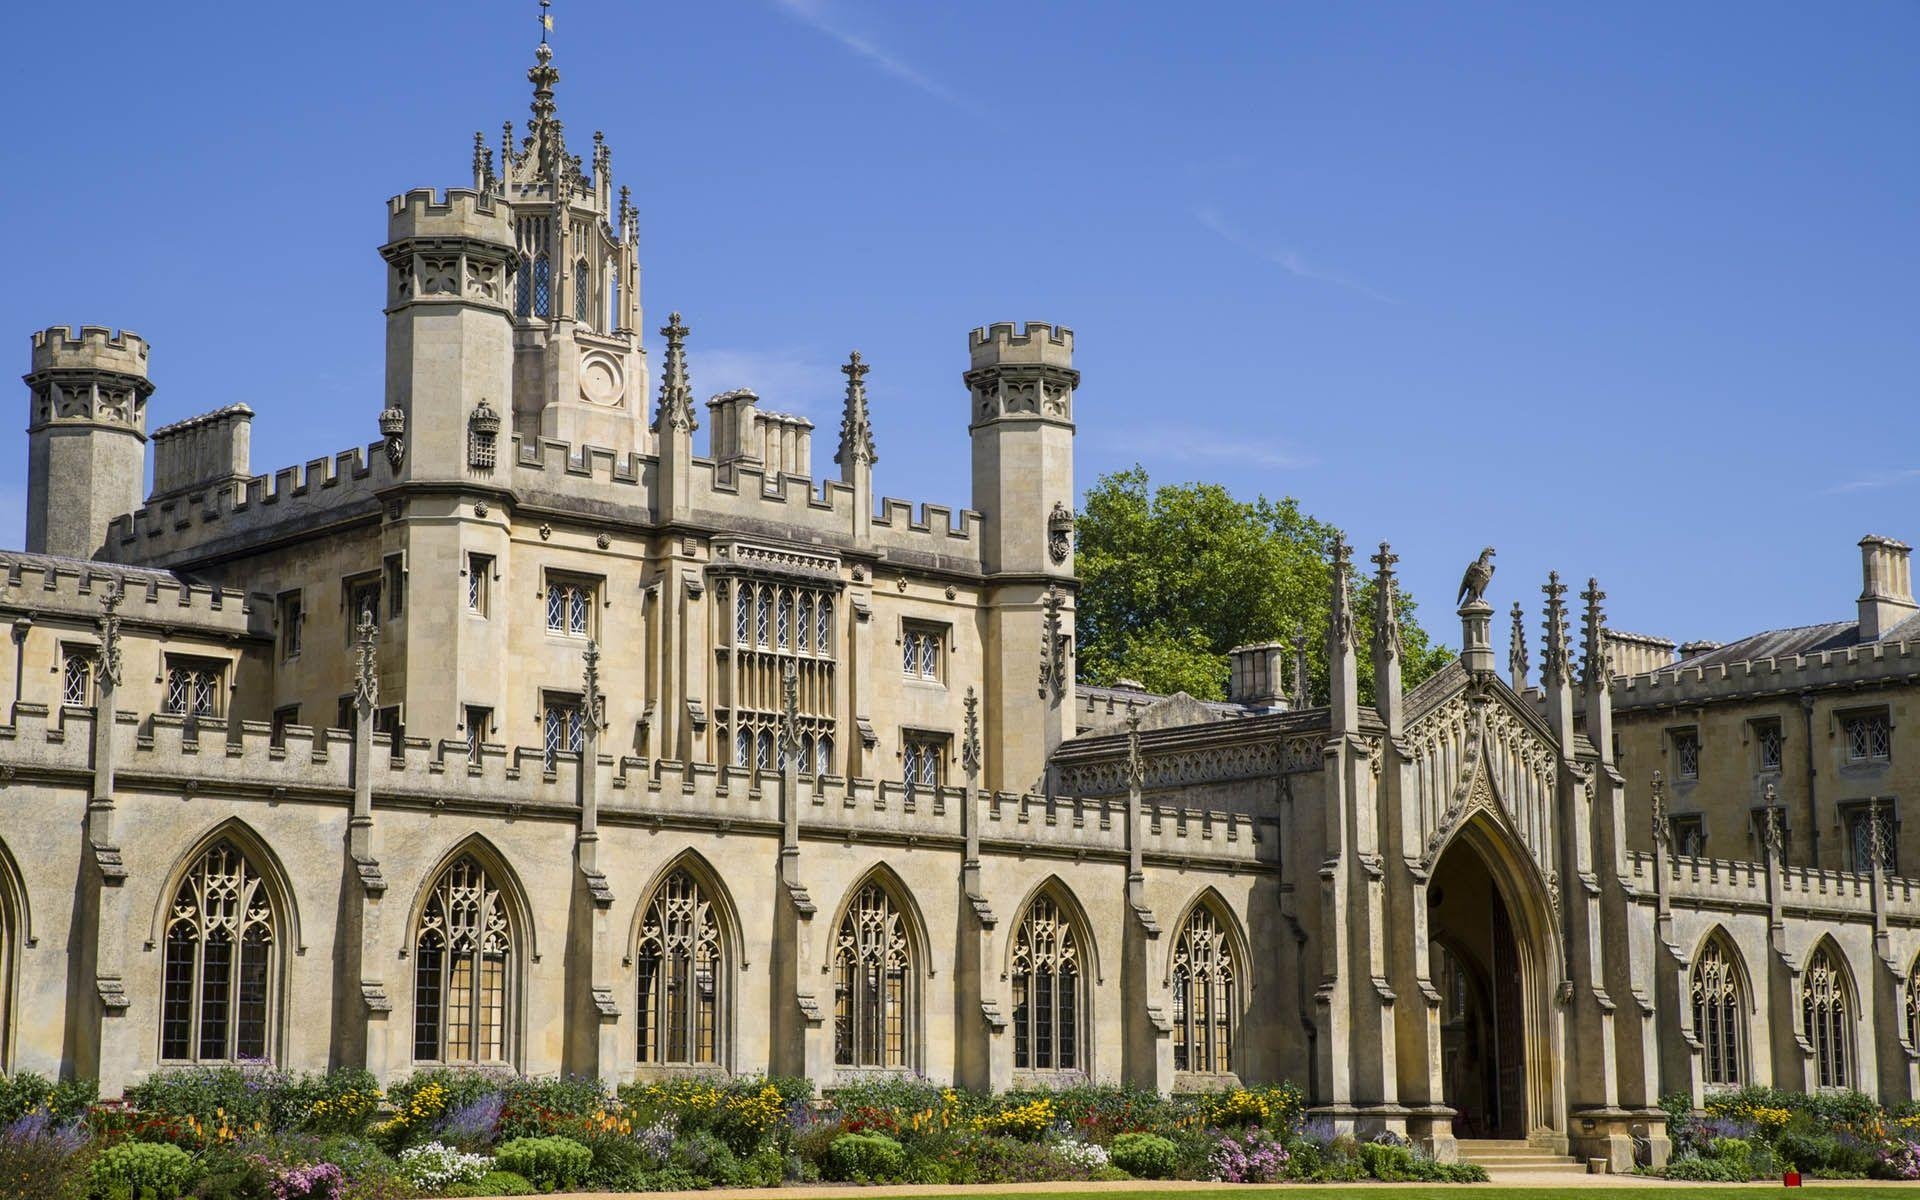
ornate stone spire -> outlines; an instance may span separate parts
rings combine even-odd
[[[1064,695],[1067,670],[1066,653],[1066,638],[1062,631],[1061,615],[1064,601],[1056,585],[1050,583],[1042,599],[1043,627],[1042,663],[1039,674],[1039,695],[1051,703],[1058,703]]]
[[[1763,815],[1763,844],[1771,862],[1777,865],[1784,865],[1784,832],[1780,823],[1780,814],[1774,785],[1770,784],[1765,789]]]
[[[1330,642],[1336,651],[1343,652],[1350,650],[1354,643],[1351,573],[1351,547],[1345,542],[1343,534],[1335,533],[1331,547],[1332,569],[1332,594],[1330,606],[1329,629]]]
[[[1516,692],[1524,692],[1528,685],[1529,660],[1527,655],[1523,608],[1516,600],[1511,608],[1511,622],[1509,664],[1512,686]]]
[[[604,709],[604,698],[600,685],[599,661],[601,656],[596,640],[589,639],[583,653],[584,664],[582,702],[583,715],[590,727],[597,733],[605,728]]]
[[[1400,624],[1397,613],[1397,582],[1394,566],[1399,557],[1391,552],[1389,544],[1384,541],[1379,544],[1379,551],[1369,559],[1377,565],[1374,623],[1374,644],[1376,657],[1383,655],[1397,658],[1400,654]]]
[[[1570,656],[1569,637],[1563,598],[1568,588],[1560,580],[1557,571],[1552,571],[1542,590],[1547,599],[1542,656],[1543,685],[1552,686],[1566,683],[1570,677]]]
[[[1867,839],[1870,871],[1879,872],[1885,868],[1888,848],[1887,829],[1882,817],[1882,806],[1878,797],[1868,800],[1868,818]]]
[[[1129,713],[1126,719],[1127,737],[1126,779],[1130,793],[1137,796],[1144,787],[1144,762],[1141,752],[1139,726],[1140,718],[1139,713]]]
[[[363,610],[355,630],[355,694],[357,706],[362,714],[369,713],[377,705],[379,692],[377,651],[378,631],[369,612]]]
[[[99,622],[101,645],[101,681],[109,691],[118,686],[123,673],[119,609],[125,598],[125,580],[117,580],[102,599],[102,612]]]
[[[782,707],[780,735],[783,766],[796,756],[799,744],[797,690],[797,669],[790,659],[785,665],[782,677]]]
[[[964,704],[963,738],[961,745],[961,759],[968,786],[973,786],[981,768],[981,743],[979,731],[978,700],[975,689],[970,685],[965,693]]]
[[[1666,808],[1664,779],[1662,773],[1656,770],[1652,773],[1650,815],[1651,835],[1656,848],[1670,848],[1671,830]]]
[[[1605,640],[1605,618],[1601,603],[1606,597],[1606,593],[1600,590],[1596,579],[1590,577],[1586,591],[1580,594],[1585,604],[1583,615],[1583,667],[1582,684],[1587,689],[1606,689],[1611,677],[1610,653]]]
[[[856,349],[850,355],[848,362],[839,369],[848,377],[839,445],[834,461],[846,471],[853,470],[856,463],[873,464],[877,458],[864,380],[870,369]]]
[[[659,331],[667,341],[662,374],[660,400],[654,426],[656,433],[680,432],[689,433],[698,428],[693,399],[685,358],[685,339],[690,330],[682,324],[680,312],[672,312],[668,324]]]

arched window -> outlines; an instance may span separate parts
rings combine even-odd
[[[834,956],[834,1016],[835,1064],[844,1066],[901,1067],[908,1066],[908,1031],[911,1025],[913,954],[905,917],[887,889],[878,883],[864,884],[849,907],[837,933]]]
[[[832,774],[833,739],[830,734],[822,733],[818,738],[815,746],[817,762],[817,773],[822,776]]]
[[[1691,974],[1691,993],[1695,1034],[1704,1048],[1703,1081],[1708,1086],[1739,1087],[1745,1082],[1744,1041],[1742,1037],[1744,1004],[1739,978],[1729,951],[1717,937],[1706,943],[1694,965]]]
[[[514,934],[504,895],[472,855],[463,855],[448,867],[434,885],[415,936],[415,995],[414,1058],[423,1061],[462,1062],[495,1062],[507,1059]]]
[[[1823,1088],[1848,1088],[1853,1078],[1851,1059],[1850,1008],[1843,973],[1830,948],[1823,945],[1810,959],[1802,977],[1803,1036],[1813,1048],[1816,1086]]]
[[[264,1060],[267,1056],[276,941],[274,912],[260,875],[235,845],[222,839],[198,859],[183,878],[173,900],[166,924],[161,1017],[161,1058],[171,1060],[210,1061]]]
[[[1909,1045],[1920,1046],[1920,956],[1917,956],[1909,970],[1905,986],[1905,1016]]]
[[[582,325],[590,323],[591,303],[591,283],[587,260],[583,258],[576,262],[574,276],[575,318]]]
[[[534,261],[532,274],[533,282],[533,305],[534,315],[545,318],[551,316],[551,270],[548,257],[543,252]]]
[[[1197,905],[1180,931],[1174,949],[1172,1014],[1175,1071],[1221,1074],[1233,1071],[1232,1055],[1238,997],[1238,966],[1224,924],[1207,905]]]
[[[639,935],[638,966],[639,1062],[666,1064],[713,1064],[720,1061],[722,960],[721,936],[711,902],[692,875],[682,868],[673,872],[655,893],[644,912]]]
[[[750,640],[753,604],[753,589],[743,585],[738,588],[736,594],[736,614],[735,641],[737,646],[747,646]]]
[[[831,656],[834,647],[833,630],[833,602],[829,599],[824,597],[818,602],[815,647],[816,652],[822,656]]]
[[[621,285],[620,270],[617,263],[609,262],[607,270],[608,311],[606,326],[608,331],[616,331],[621,328],[621,295],[620,291]]]
[[[515,311],[517,316],[525,318],[532,316],[533,278],[532,262],[524,252],[519,258],[516,279]]]
[[[745,727],[737,729],[734,765],[745,768],[750,765],[752,760],[754,739],[752,730]]]
[[[758,732],[756,763],[757,768],[763,771],[771,771],[775,768],[773,736],[770,730],[763,729]]]
[[[803,653],[810,652],[812,644],[813,600],[811,592],[803,591],[799,594],[796,623],[796,648]]]
[[[1043,894],[1029,906],[1017,930],[1013,949],[1012,986],[1015,1068],[1045,1071],[1069,1071],[1083,1068],[1081,1023],[1086,1010],[1079,935],[1061,904]]]

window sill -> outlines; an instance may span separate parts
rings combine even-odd
[[[1210,1092],[1232,1090],[1242,1086],[1239,1076],[1235,1072],[1213,1073],[1179,1071],[1175,1073],[1173,1092]]]

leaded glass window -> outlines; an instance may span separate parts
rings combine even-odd
[[[671,874],[651,899],[642,918],[637,957],[638,968],[639,1062],[712,1065],[720,1059],[721,937],[710,900],[690,873],[683,869]]]
[[[1703,1082],[1709,1086],[1739,1087],[1745,1082],[1743,1026],[1744,1005],[1738,976],[1729,951],[1717,937],[1706,943],[1691,971],[1691,994],[1695,1035],[1703,1048]]]
[[[261,877],[234,843],[223,839],[201,856],[187,872],[175,894],[166,923],[161,1009],[161,1059],[198,1061],[258,1061],[268,1058],[269,1025],[276,940],[274,912]]]
[[[734,762],[735,766],[744,767],[749,766],[753,755],[753,730],[743,727],[736,732],[736,740]]]
[[[1781,725],[1776,721],[1769,721],[1761,724],[1758,730],[1759,766],[1761,771],[1778,771],[1782,768],[1783,754],[1783,737]]]
[[[1904,997],[1905,1019],[1909,1045],[1920,1046],[1920,957],[1916,957],[1910,968],[1905,982]]]
[[[816,768],[818,774],[824,776],[832,773],[833,750],[833,740],[832,735],[822,733],[818,738],[815,745],[815,750],[817,763]]]
[[[549,699],[544,706],[543,719],[543,741],[545,764],[551,770],[561,752],[581,753],[584,749],[585,716],[580,703],[572,699]]]
[[[911,1025],[913,955],[905,918],[888,889],[877,883],[868,883],[858,891],[837,932],[833,962],[835,1063],[842,1066],[901,1067],[908,1065],[908,1030]]]
[[[766,771],[771,771],[774,765],[773,748],[774,739],[771,731],[763,729],[758,732],[757,743],[756,765],[759,770]]]
[[[576,263],[574,276],[575,306],[575,319],[583,325],[590,323],[591,299],[591,284],[587,260],[581,259]]]
[[[544,318],[551,316],[551,268],[547,256],[543,253],[535,259],[533,267],[533,301],[534,315]]]
[[[583,638],[589,634],[593,589],[591,585],[582,581],[554,580],[549,582],[546,595],[546,615],[548,631]]]
[[[834,645],[832,621],[833,617],[833,601],[824,597],[818,602],[815,644],[815,652],[824,656],[831,655]]]
[[[1204,904],[1196,906],[1180,931],[1174,949],[1172,1012],[1174,1065],[1176,1071],[1222,1074],[1233,1071],[1233,1045],[1237,1015],[1239,969],[1225,926],[1211,908]]]
[[[773,596],[771,587],[762,586],[759,590],[756,620],[756,642],[763,647],[770,645],[769,634],[770,630],[771,610],[773,606]]]
[[[909,734],[903,740],[903,778],[909,795],[920,790],[936,788],[940,783],[944,746],[944,740]]]
[[[1700,748],[1698,731],[1691,729],[1673,731],[1671,738],[1675,760],[1676,778],[1690,780],[1699,778]]]
[[[518,317],[525,318],[532,316],[533,276],[532,265],[527,255],[521,254],[516,275],[516,289],[515,310]]]
[[[927,627],[907,626],[902,633],[902,659],[903,673],[908,677],[938,682],[942,636],[941,631]]]
[[[776,625],[776,643],[779,649],[786,649],[790,644],[793,609],[793,597],[790,591],[782,589],[778,597]]]
[[[746,586],[740,586],[736,594],[735,640],[737,645],[745,646],[750,638],[752,626],[753,589]]]
[[[813,600],[811,593],[802,591],[798,600],[795,628],[796,636],[796,648],[801,652],[810,652],[812,644]]]
[[[1850,1007],[1843,974],[1830,948],[1822,946],[1809,960],[1801,981],[1801,996],[1804,1038],[1813,1048],[1816,1086],[1823,1088],[1846,1088],[1852,1085]]]
[[[1884,712],[1856,714],[1845,717],[1842,722],[1848,762],[1886,761],[1890,759],[1890,724],[1888,714]]]
[[[1078,934],[1062,906],[1044,894],[1030,905],[1016,933],[1013,952],[1012,983],[1015,1068],[1048,1071],[1082,1069],[1080,1023],[1085,1009]]]
[[[71,707],[85,707],[92,704],[93,682],[93,656],[90,652],[70,651],[64,656],[63,671],[63,705]]]
[[[219,687],[223,669],[221,665],[201,662],[182,662],[169,660],[164,705],[168,713],[190,717],[212,716],[217,712]]]
[[[610,331],[618,330],[621,326],[621,279],[619,265],[610,262],[607,269],[608,291],[608,313],[605,327]]]
[[[415,1011],[414,1058],[420,1061],[461,1062],[498,1062],[508,1058],[514,934],[503,894],[472,855],[463,855],[447,868],[434,885],[414,938]]]

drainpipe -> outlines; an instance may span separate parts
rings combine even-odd
[[[1802,692],[1799,697],[1803,713],[1803,726],[1807,762],[1806,767],[1808,822],[1808,864],[1818,869],[1819,864],[1818,850],[1819,840],[1819,830],[1816,797],[1816,770],[1814,752],[1814,698],[1810,692]]]

